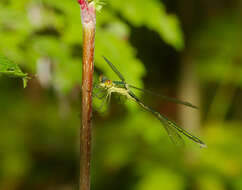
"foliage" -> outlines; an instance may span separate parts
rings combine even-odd
[[[80,23],[80,17],[79,8],[75,1],[64,1],[60,2],[56,0],[49,1],[45,0],[41,1],[23,1],[18,3],[10,1],[7,5],[2,1],[0,21],[0,37],[4,46],[0,47],[0,52],[26,67],[29,70],[34,73],[38,73],[36,64],[39,59],[47,57],[51,59],[51,65],[53,65],[53,78],[52,85],[67,93],[75,84],[79,83],[81,78],[80,73],[81,69],[80,65],[81,43],[82,39]],[[129,76],[129,81],[141,86],[141,78],[144,74],[144,69],[140,61],[135,57],[136,53],[134,47],[125,39],[129,38],[129,27],[124,21],[119,18],[118,13],[124,14],[126,20],[136,26],[146,26],[159,33],[163,39],[178,49],[182,48],[182,36],[177,19],[173,16],[166,15],[164,8],[160,2],[154,1],[146,1],[139,3],[139,7],[135,6],[137,2],[133,1],[128,3],[134,12],[147,12],[147,16],[140,17],[140,14],[130,15],[125,14],[129,8],[125,4],[121,6],[117,3],[123,1],[108,1],[106,6],[98,16],[97,22],[98,26],[97,30],[96,49],[96,67],[106,73],[108,69],[103,66],[104,62],[101,56],[105,55],[119,66],[122,71],[126,70],[127,63],[129,63],[130,69],[135,72]],[[149,14],[151,12],[156,14]]]
[[[204,80],[211,81],[223,82],[224,83],[230,82],[241,87],[242,83],[242,68],[240,62],[242,59],[242,54],[238,53],[242,51],[240,43],[238,39],[242,31],[242,26],[238,23],[240,23],[240,19],[234,15],[229,15],[224,18],[219,18],[212,20],[204,26],[204,30],[203,28],[198,34],[198,38],[195,39],[193,43],[194,48],[194,58],[198,61],[200,73]],[[207,72],[207,70],[211,70],[214,72]],[[230,73],[237,73],[234,75]]]
[[[3,74],[1,75],[6,75],[12,77],[18,77],[23,79],[23,83],[24,89],[27,85],[27,82],[29,78],[27,75],[28,74],[23,73],[17,64],[15,64],[11,61],[5,57],[4,57],[0,55],[0,75]]]

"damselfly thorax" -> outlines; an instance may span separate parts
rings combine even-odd
[[[128,85],[120,81],[114,81],[110,80],[106,77],[102,75],[99,78],[99,86],[107,91],[107,96],[110,97],[112,93],[116,93],[120,95],[122,95],[129,99],[133,99],[128,92],[129,92]]]

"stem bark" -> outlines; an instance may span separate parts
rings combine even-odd
[[[93,3],[89,3],[89,5],[87,1],[80,0],[79,2],[81,6],[82,12],[83,38],[83,43],[82,76],[82,121],[80,135],[80,190],[90,190],[90,184],[91,176],[90,178],[91,160],[91,152],[92,130],[92,90],[93,86],[94,58],[95,36],[95,7]]]

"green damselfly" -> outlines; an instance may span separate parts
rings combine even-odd
[[[176,123],[170,120],[166,117],[157,111],[156,111],[143,103],[131,90],[132,88],[138,90],[139,90],[153,94],[156,94],[152,92],[147,90],[144,90],[128,84],[123,76],[118,70],[107,58],[103,57],[108,64],[121,80],[122,81],[113,81],[108,79],[108,78],[101,75],[99,79],[98,89],[99,88],[100,88],[106,91],[107,95],[106,96],[106,100],[110,100],[111,96],[112,93],[116,93],[125,96],[126,98],[134,101],[144,109],[150,112],[151,113],[160,120],[172,141],[177,145],[183,145],[184,141],[180,134],[182,134],[189,138],[191,140],[200,145],[200,147],[206,147],[206,144],[197,137],[193,135],[187,131],[178,126]],[[188,102],[183,101],[161,95],[158,95],[162,98],[167,100],[194,108],[198,108],[197,107]]]

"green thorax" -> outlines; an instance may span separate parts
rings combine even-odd
[[[116,86],[114,87],[121,88],[126,88],[126,84],[124,82],[120,81],[112,81],[112,83]]]

